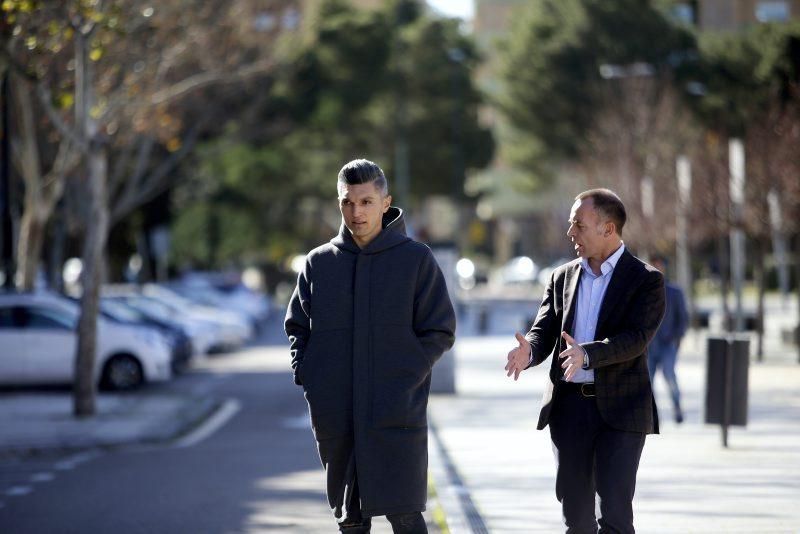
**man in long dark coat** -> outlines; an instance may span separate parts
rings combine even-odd
[[[295,383],[303,386],[322,463],[326,471],[328,500],[342,532],[370,532],[370,517],[386,515],[396,533],[427,533],[422,514],[427,500],[427,425],[426,412],[432,365],[454,342],[455,316],[442,273],[428,247],[406,236],[402,210],[392,206],[383,170],[368,160],[354,160],[343,167],[338,176],[338,193],[343,222],[337,237],[309,253],[287,310],[285,329],[290,341]]]

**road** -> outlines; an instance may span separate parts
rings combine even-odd
[[[210,358],[193,371],[167,384],[152,387],[177,392],[191,391],[230,400],[229,406],[239,409],[223,426],[205,439],[190,446],[137,447],[124,450],[10,459],[0,462],[0,533],[63,533],[252,532],[269,531],[292,532],[330,532],[334,526],[323,495],[323,475],[307,420],[305,403],[287,371],[288,355],[285,346],[262,346]]]
[[[0,533],[26,534],[67,533],[235,533],[246,532],[325,533],[337,530],[324,493],[324,472],[319,461],[301,390],[292,383],[288,350],[279,317],[275,318],[257,344],[234,353],[211,356],[169,383],[148,386],[135,394],[174,393],[225,400],[228,416],[212,425],[205,425],[170,444],[161,446],[133,446],[121,450],[45,455],[23,458],[0,458]],[[378,534],[392,532],[386,518],[375,518],[372,531]]]

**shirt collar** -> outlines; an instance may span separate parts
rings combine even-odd
[[[601,274],[596,276],[589,265],[588,259],[582,258],[581,265],[584,271],[594,277],[599,276],[604,276],[612,272],[623,253],[625,249],[624,241],[618,248],[618,249],[601,264]]]

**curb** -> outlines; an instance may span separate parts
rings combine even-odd
[[[27,445],[12,445],[0,446],[0,460],[12,458],[24,458],[41,456],[70,454],[88,451],[107,451],[120,450],[128,447],[152,445],[168,445],[195,430],[224,406],[224,402],[218,399],[185,397],[180,407],[171,414],[167,414],[155,419],[136,435],[125,438],[105,438],[101,436],[82,436],[80,440],[69,438],[45,444]],[[105,416],[120,421],[125,421],[126,412]]]
[[[439,434],[438,428],[429,414],[429,434],[432,444],[429,448],[429,470],[436,490],[437,504],[443,513],[446,527],[450,534],[470,533],[479,534],[488,534],[488,529],[484,520],[477,509],[467,487],[463,482],[450,457]]]

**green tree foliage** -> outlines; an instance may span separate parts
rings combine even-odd
[[[335,208],[335,176],[342,164],[356,157],[367,157],[379,163],[387,173],[391,188],[395,188],[395,147],[403,134],[408,145],[412,202],[432,193],[461,195],[466,170],[487,165],[494,146],[489,131],[479,125],[477,111],[482,98],[471,82],[471,73],[480,61],[472,41],[460,32],[456,21],[424,16],[417,2],[406,0],[390,2],[381,10],[359,10],[340,0],[323,1],[302,44],[288,53],[269,89],[248,115],[231,122],[225,134],[204,144],[196,156],[194,167],[184,171],[190,178],[178,200],[181,206],[203,205],[182,211],[175,225],[177,260],[208,264],[253,256],[275,261],[329,237],[334,220],[323,220],[323,207]],[[220,221],[220,233],[232,242],[210,250],[200,246],[197,238],[215,227],[214,219]],[[242,225],[231,235],[226,225]]]
[[[601,75],[602,66],[622,66],[640,63],[650,65],[655,76],[682,67],[691,56],[695,41],[687,31],[672,24],[661,11],[645,0],[544,0],[531,4],[519,15],[509,39],[504,43],[502,76],[507,90],[500,106],[517,132],[517,161],[524,168],[537,171],[546,160],[577,157],[601,107],[607,82]]]
[[[788,24],[758,24],[740,32],[712,33],[702,34],[700,40],[701,62],[696,76],[704,93],[702,98],[691,99],[690,103],[702,123],[711,130],[732,135],[743,136],[749,125],[765,114],[776,102],[784,104],[798,97],[797,91],[800,80],[800,23]]]

